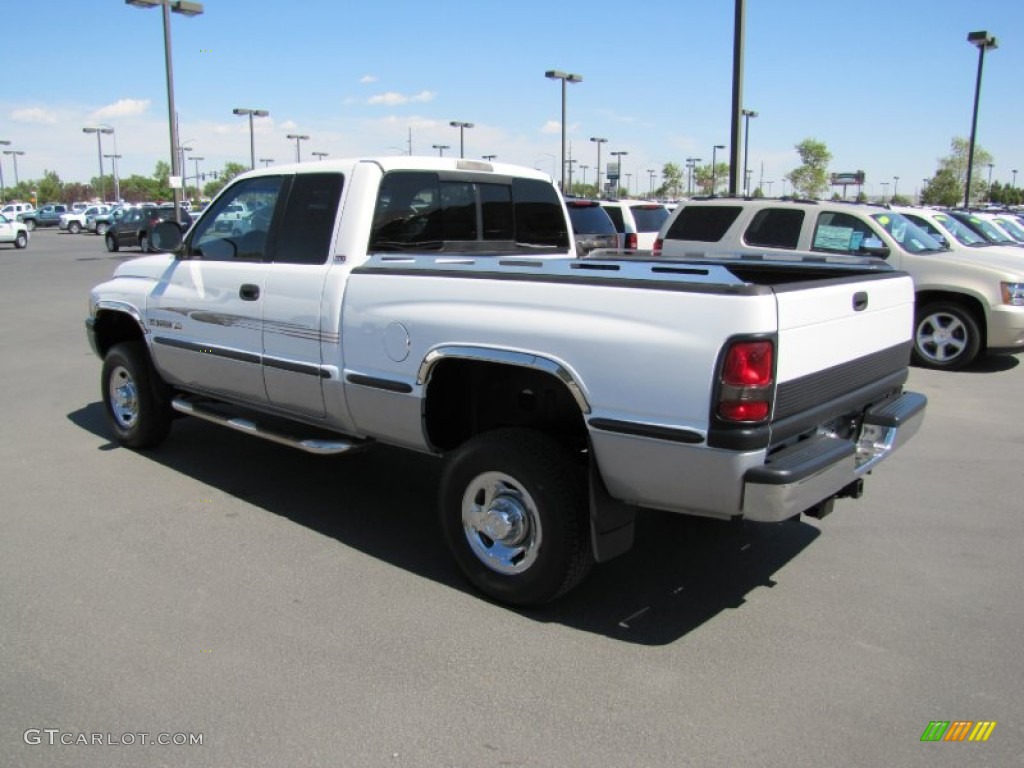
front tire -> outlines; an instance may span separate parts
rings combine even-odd
[[[139,246],[140,250],[144,253],[148,253],[150,249],[149,248],[149,244],[148,237],[144,234],[139,236]]]
[[[109,226],[105,223],[99,222],[96,226],[96,233],[101,236],[105,234]]]
[[[106,247],[109,252],[117,252],[119,249],[119,244],[115,236],[111,233],[107,232],[105,236],[105,241]]]
[[[81,229],[81,225],[77,222],[71,222],[68,227],[69,233],[74,234],[78,234]]]
[[[101,378],[101,397],[116,441],[129,448],[142,449],[155,447],[164,440],[170,429],[172,413],[166,388],[151,364],[142,342],[125,342],[113,346],[104,357]]]
[[[914,333],[913,362],[923,367],[941,370],[959,370],[971,363],[979,354],[981,347],[981,333],[979,325],[972,313],[960,304],[953,302],[937,302],[922,307],[916,312]]]
[[[17,249],[23,249],[27,247],[28,243],[28,235],[24,232],[19,232],[16,236],[14,243]]]
[[[484,433],[466,442],[447,458],[441,481],[439,499],[441,527],[454,558],[469,581],[484,594],[503,603],[524,606],[545,604],[568,592],[585,577],[593,563],[589,539],[585,467],[557,442],[538,431],[508,428]]]

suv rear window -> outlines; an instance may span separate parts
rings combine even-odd
[[[567,207],[574,232],[578,234],[615,234],[616,230],[606,211],[596,202],[582,202],[568,201]]]
[[[794,209],[762,209],[754,217],[744,234],[744,240],[747,245],[792,249],[797,248],[805,211]]]
[[[536,247],[569,248],[569,235],[560,198],[552,184],[537,180],[477,174],[400,171],[387,174],[380,184],[369,249],[376,252],[418,250],[471,251],[498,248],[504,250],[529,250]]]
[[[638,233],[639,232],[658,232],[664,222],[670,215],[668,211],[664,206],[658,205],[637,205],[630,207]]]
[[[742,209],[738,206],[718,206],[684,205],[666,233],[665,239],[702,242],[719,242],[739,215]]]

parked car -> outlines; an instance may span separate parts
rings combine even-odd
[[[567,199],[566,204],[573,230],[578,256],[584,256],[596,249],[618,249],[618,236],[615,226],[610,217],[599,201],[580,199]]]
[[[971,229],[991,243],[998,245],[1015,246],[1020,245],[1016,240],[993,223],[987,214],[970,211],[949,211],[950,215]]]
[[[86,220],[89,215],[98,215],[102,213],[108,213],[110,209],[107,205],[94,206],[83,209],[62,214],[58,224],[59,230],[65,230],[72,234],[78,234],[85,226]]]
[[[18,214],[31,212],[36,208],[30,203],[19,203],[18,202],[5,204],[1,210],[0,208],[0,213],[13,221],[18,219]]]
[[[150,252],[150,234],[154,226],[161,221],[172,220],[174,216],[174,206],[148,207],[129,208],[122,216],[111,221],[105,235],[105,243],[108,251],[115,252],[124,247],[138,246],[143,252]],[[186,228],[191,225],[191,215],[182,209],[181,214],[183,224]]]
[[[711,260],[757,253],[766,261],[785,259],[788,253],[815,251],[823,261],[861,256],[879,258],[914,278],[916,305],[912,352],[913,361],[924,367],[948,370],[962,369],[983,352],[1001,350],[1024,351],[1024,259],[1019,250],[1000,247],[974,248],[944,245],[898,211],[882,206],[838,202],[724,198],[683,203],[664,225],[653,250],[664,258],[698,258],[702,255]]]
[[[17,215],[17,220],[23,222],[29,231],[31,231],[38,227],[58,226],[61,215],[66,214],[69,210],[68,206],[61,204],[47,204],[38,209],[22,212]]]
[[[601,205],[609,215],[620,237],[620,250],[651,250],[658,232],[662,225],[671,213],[664,204],[655,202],[626,200],[627,201],[602,201]]]
[[[109,227],[111,221],[115,220],[124,214],[129,206],[116,205],[106,212],[86,215],[84,229],[88,232],[100,235],[104,235]]]
[[[13,220],[0,213],[0,243],[13,243],[16,249],[23,249],[28,246],[29,238],[28,228],[24,223]]]

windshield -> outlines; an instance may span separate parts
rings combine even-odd
[[[992,243],[1002,244],[1013,243],[1013,239],[1001,231],[990,222],[973,215],[967,215],[963,216],[956,216],[965,224],[980,234],[987,240]]]
[[[911,253],[920,253],[937,252],[945,250],[941,243],[901,214],[890,212],[873,214],[872,218],[885,229],[902,248]]]
[[[1007,232],[1012,237],[1019,242],[1024,242],[1024,228],[1018,223],[1007,217],[996,217],[995,222]]]
[[[953,235],[957,241],[964,245],[975,246],[987,244],[987,241],[977,233],[953,217],[943,214],[935,214],[934,219]]]

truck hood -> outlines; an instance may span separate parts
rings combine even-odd
[[[175,257],[170,254],[154,254],[127,261],[119,265],[114,272],[114,278],[140,278],[158,280],[164,275],[169,267],[175,263]]]
[[[934,259],[938,262],[955,263],[971,266],[986,267],[1002,273],[1013,279],[1024,279],[1024,250],[1013,247],[993,246],[980,248],[961,248],[921,258]]]

